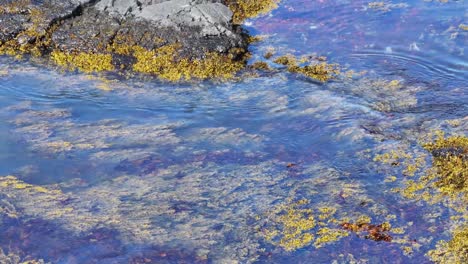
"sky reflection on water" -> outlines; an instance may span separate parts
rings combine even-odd
[[[226,83],[170,84],[156,81],[114,80],[77,73],[58,72],[27,62],[15,62],[10,58],[0,57],[0,175],[15,175],[1,178],[0,245],[5,253],[0,259],[42,260],[46,263],[286,263],[398,263],[428,263],[426,254],[441,240],[451,238],[450,230],[460,223],[449,218],[455,212],[441,204],[432,205],[407,199],[390,190],[403,184],[389,179],[384,167],[372,160],[376,155],[400,148],[416,153],[422,152],[418,139],[435,129],[466,136],[468,129],[467,56],[465,52],[468,32],[459,26],[468,23],[465,1],[431,2],[418,0],[370,5],[368,1],[282,1],[271,14],[248,22],[247,27],[252,33],[266,36],[252,47],[253,60],[263,60],[263,54],[272,48],[277,55],[292,54],[299,56],[314,53],[355,72],[351,78],[344,75],[324,85],[294,74],[282,72]],[[365,240],[365,233],[344,232],[339,222],[356,220],[369,217],[372,224],[391,223],[392,242]],[[308,228],[294,226],[289,229],[313,235],[313,239],[306,244],[304,236],[289,252],[285,246],[288,218],[314,216]]]

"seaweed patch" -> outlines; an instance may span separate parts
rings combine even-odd
[[[453,210],[453,214],[450,218],[453,225],[452,239],[448,241],[439,241],[435,249],[428,251],[427,256],[436,263],[464,263],[468,261],[468,249],[467,238],[468,230],[466,223],[468,216],[466,205],[468,201],[468,138],[463,135],[451,135],[447,136],[444,132],[439,130],[432,133],[422,139],[420,145],[424,151],[412,154],[401,151],[393,151],[377,156],[375,160],[399,170],[403,177],[402,182],[404,186],[392,189],[404,197],[416,201],[422,200],[432,205],[440,204]],[[426,165],[425,159],[432,161]],[[399,177],[393,176],[395,181]]]
[[[234,13],[233,18],[234,23],[241,24],[245,19],[256,17],[260,15],[265,14],[278,7],[279,0],[265,0],[261,1],[253,0],[228,0],[228,5],[233,12]]]
[[[436,246],[436,249],[429,251],[428,255],[433,262],[438,263],[468,263],[468,226],[462,226],[453,231],[453,236],[451,240],[447,241],[439,241]]]
[[[340,68],[338,64],[331,64],[324,61],[320,58],[312,58],[310,59],[306,57],[304,58],[298,59],[294,56],[290,54],[281,56],[274,59],[273,62],[280,65],[286,66],[289,72],[299,74],[313,79],[322,82],[326,82],[330,80],[334,79],[341,73]]]
[[[347,222],[340,225],[344,228],[343,229],[356,233],[365,233],[365,238],[378,242],[380,241],[391,242],[393,237],[387,232],[391,230],[391,225],[387,222],[382,223],[377,225],[368,223],[351,223]]]
[[[269,220],[267,224],[270,226],[263,229],[263,234],[266,241],[279,246],[283,248],[287,251],[291,251],[308,246],[313,244],[317,249],[328,243],[337,241],[349,235],[346,231],[340,229],[337,224],[337,220],[333,218],[336,209],[323,207],[313,210],[308,206],[310,202],[306,198],[295,202],[278,206],[266,216]]]

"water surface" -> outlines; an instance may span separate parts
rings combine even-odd
[[[427,252],[435,247],[438,241],[450,239],[450,231],[456,224],[450,218],[453,212],[446,207],[406,199],[391,190],[402,183],[385,181],[390,174],[372,159],[378,154],[399,148],[421,153],[417,138],[436,129],[460,135],[468,135],[468,57],[465,53],[468,32],[459,25],[468,25],[467,3],[463,1],[397,1],[374,5],[367,1],[324,0],[318,1],[285,1],[270,14],[247,22],[246,27],[252,34],[263,36],[263,40],[252,45],[253,61],[262,60],[265,53],[326,56],[329,62],[341,64],[343,75],[328,83],[321,83],[283,71],[276,73],[260,73],[258,77],[222,83],[175,84],[137,79],[125,80],[110,77],[57,71],[33,63],[0,56],[0,175],[14,175],[1,181],[0,246],[9,259],[36,260],[53,263],[399,263],[429,263]],[[299,207],[308,211],[318,225],[304,232],[315,236],[312,241],[288,251],[281,242],[286,223],[283,216]],[[395,230],[390,232],[392,242],[375,241],[342,229],[339,221],[356,221],[367,216],[373,224],[390,223]],[[321,227],[342,235],[325,244],[318,243]],[[267,234],[276,230],[280,233],[272,238]],[[324,207],[331,211],[330,217],[323,214]]]

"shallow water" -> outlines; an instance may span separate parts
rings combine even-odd
[[[290,53],[295,55],[318,54],[354,73],[324,84],[282,71],[225,83],[172,84],[135,78],[131,80],[77,73],[66,73],[27,62],[0,56],[0,175],[15,175],[1,180],[0,229],[0,245],[5,254],[16,255],[23,261],[35,259],[53,263],[430,263],[427,254],[441,240],[451,239],[450,231],[456,224],[450,218],[454,211],[440,204],[433,205],[405,198],[390,190],[403,183],[384,181],[391,174],[372,160],[376,155],[400,147],[419,153],[418,138],[436,129],[459,135],[468,135],[468,57],[464,50],[468,43],[468,32],[459,26],[468,24],[467,4],[463,1],[422,1],[386,2],[376,8],[369,7],[369,1],[285,1],[269,15],[248,21],[246,27],[252,34],[265,36],[263,40],[254,44],[252,61],[259,60],[272,47],[278,56]],[[302,198],[310,201],[303,206],[315,213],[315,219],[326,219],[308,231],[316,240],[288,251],[281,244],[281,235],[269,240],[267,233],[272,230],[282,230],[281,208],[293,208]],[[373,224],[388,222],[403,232],[390,232],[392,242],[375,241],[353,233],[324,244],[315,243],[320,236],[320,227],[343,233],[339,220],[354,221],[364,215],[370,217]],[[331,220],[319,214],[324,207],[336,210]]]

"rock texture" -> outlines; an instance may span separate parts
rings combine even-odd
[[[242,29],[240,25],[244,19],[263,14],[276,7],[279,0],[254,1],[250,0],[0,0],[0,55],[5,54],[16,56],[30,55],[48,58],[54,63],[72,70],[76,69],[87,72],[119,70],[151,74],[170,81],[217,78],[231,78],[245,66],[248,55],[247,49],[249,37]]]
[[[248,36],[239,25],[233,23],[232,1],[208,0],[34,0],[0,0],[0,54],[19,55],[29,54],[47,57],[57,64],[85,71],[94,71],[122,69],[153,74],[172,81],[180,79],[204,79],[214,77],[224,78],[232,76],[243,67],[247,52]]]
[[[20,46],[36,41],[37,37],[46,38],[47,33],[51,33],[51,44],[46,48],[66,51],[103,52],[119,36],[125,36],[127,43],[130,39],[134,44],[150,49],[159,47],[163,44],[180,42],[186,54],[195,57],[202,57],[204,53],[209,51],[226,52],[233,48],[246,48],[245,37],[239,27],[231,24],[233,13],[227,6],[218,1],[202,0],[154,0],[93,0],[89,1],[81,0],[46,0],[42,1],[34,0],[0,0],[0,41],[4,43],[15,38]]]

